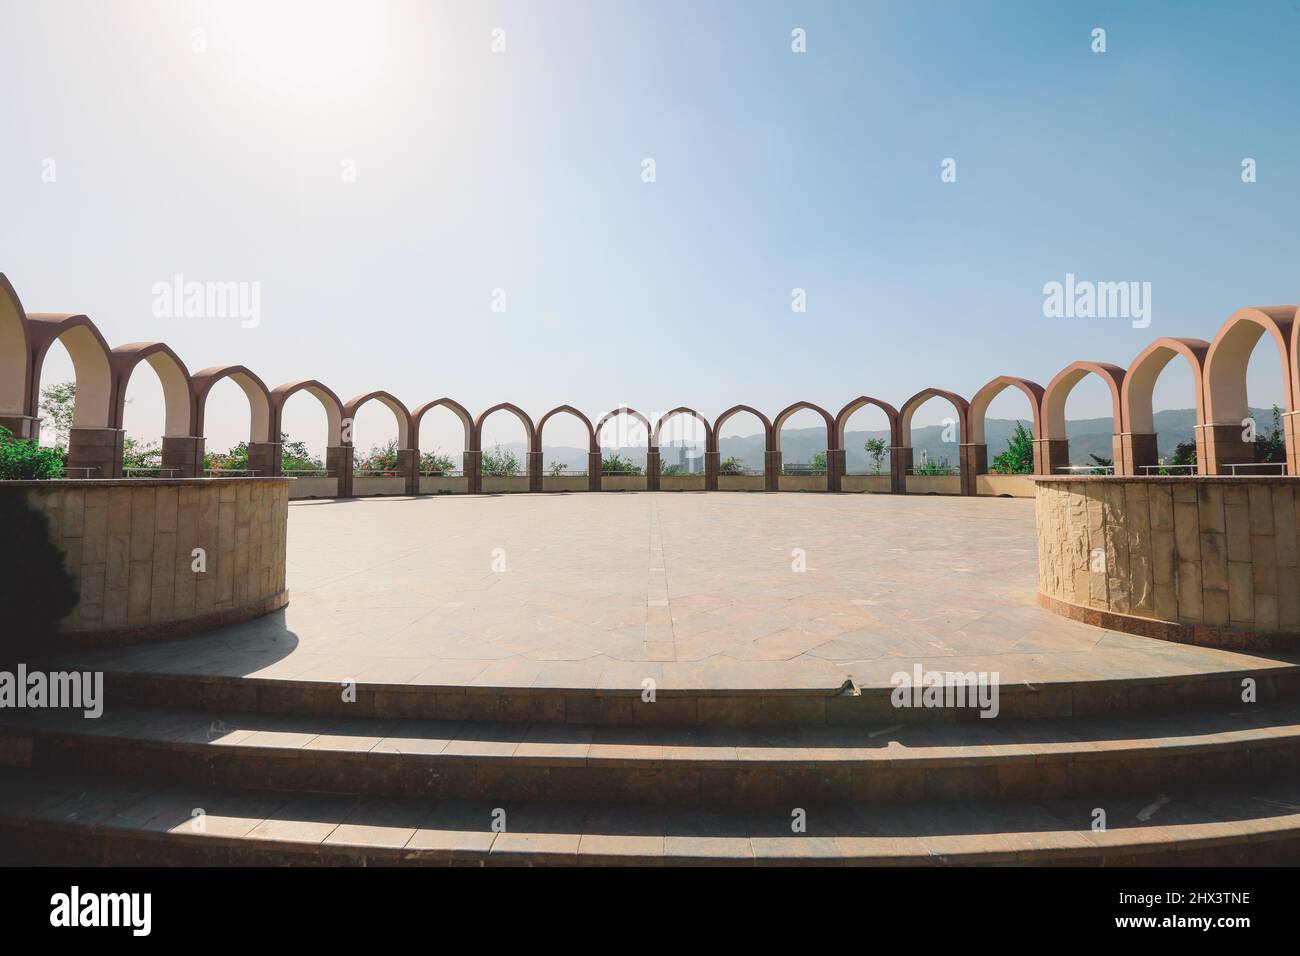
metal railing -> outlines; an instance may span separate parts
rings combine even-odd
[[[204,477],[220,477],[224,475],[242,475],[246,477],[256,477],[260,472],[254,469],[220,468],[204,468]]]
[[[123,473],[126,478],[139,477],[164,477],[173,478],[180,469],[176,468],[148,467],[123,467]]]
[[[1276,471],[1267,473],[1285,476],[1288,472],[1286,463],[1282,462],[1253,462],[1251,463],[1232,463],[1227,465],[1231,475],[1235,476],[1238,469],[1276,469]]]
[[[1097,475],[1114,475],[1115,471],[1115,465],[1080,465],[1058,466],[1053,470],[1053,474],[1074,474],[1079,473]]]
[[[1158,464],[1156,465],[1143,465],[1141,468],[1144,474],[1149,475],[1153,472],[1157,474],[1166,474],[1172,470],[1189,471],[1194,475],[1197,470],[1197,464]]]
[[[326,478],[337,477],[337,474],[326,469],[282,469],[281,475],[292,477],[324,477]]]

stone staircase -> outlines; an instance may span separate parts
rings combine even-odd
[[[346,702],[338,683],[113,671],[106,675],[107,712],[97,721],[58,711],[0,711],[0,862],[139,864],[991,864],[1262,864],[1300,861],[1300,665],[1274,660],[1258,670],[1177,675],[1145,680],[1083,680],[1003,687],[998,719],[979,719],[971,709],[894,709],[889,687],[847,688],[828,693],[709,689],[662,691],[651,704],[630,690],[357,685]],[[1258,703],[1242,703],[1241,684],[1248,676],[1257,682]]]

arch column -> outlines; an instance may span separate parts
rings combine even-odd
[[[123,478],[123,463],[125,430],[120,428],[73,426],[69,431],[67,470],[70,478]]]
[[[467,449],[463,455],[463,472],[467,481],[467,493],[478,494],[482,492],[482,476],[481,472],[482,462],[482,449]]]
[[[543,487],[542,475],[543,463],[543,451],[528,451],[527,460],[527,465],[529,488],[529,492],[541,492]]]
[[[704,470],[705,486],[705,491],[717,491],[720,468],[720,452],[715,450],[705,452]]]
[[[660,451],[658,447],[652,446],[647,450],[647,490],[657,492],[660,488],[660,476],[661,470]]]
[[[913,461],[913,450],[910,446],[891,446],[890,453],[891,494],[906,494],[906,474],[912,469]]]
[[[282,446],[281,442],[259,441],[249,441],[248,446],[249,455],[248,462],[248,469],[258,477],[279,477],[282,473]]]
[[[325,460],[326,470],[335,474],[337,478],[337,497],[353,497],[354,450],[352,445],[327,446]]]
[[[768,448],[765,453],[765,490],[771,492],[779,491],[779,479],[782,469],[783,459],[781,450]]]
[[[588,491],[601,491],[602,459],[600,450],[588,451]]]
[[[959,445],[959,468],[961,484],[961,494],[965,496],[972,496],[976,494],[976,483],[978,475],[987,473],[988,465],[987,444],[963,443]]]
[[[832,448],[827,450],[827,492],[840,492],[842,488],[842,478],[846,471],[846,450],[842,448]]]

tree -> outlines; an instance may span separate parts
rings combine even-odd
[[[872,462],[872,473],[876,475],[881,474],[884,457],[887,451],[887,445],[885,439],[879,437],[868,439],[864,445],[864,449]]]
[[[512,451],[496,445],[492,451],[483,453],[481,464],[481,474],[486,476],[509,477],[518,476],[520,472],[520,465],[517,455]]]
[[[372,446],[370,450],[358,459],[354,459],[354,470],[358,471],[377,472],[388,474],[397,474],[398,456],[397,440],[393,438],[383,446]]]
[[[129,470],[154,470],[160,468],[162,452],[157,442],[142,442],[127,434],[123,440],[123,457],[122,462],[124,471]]]
[[[9,429],[0,426],[0,480],[39,480],[61,478],[64,473],[63,457],[59,450],[40,446],[36,441],[16,438]]]
[[[1032,433],[1026,429],[1022,422],[1017,421],[1014,433],[1008,441],[1006,451],[996,456],[991,464],[990,471],[997,474],[1031,474],[1033,470],[1034,453]]]
[[[602,473],[611,474],[618,474],[638,476],[643,474],[643,469],[628,459],[624,459],[616,450],[602,458]]]
[[[741,475],[745,471],[743,462],[735,456],[731,456],[720,463],[720,474],[731,475]]]
[[[552,477],[562,477],[568,466],[565,463],[556,461],[549,466],[549,475]]]
[[[280,437],[281,449],[281,472],[302,471],[324,471],[324,465],[320,459],[312,455],[303,441],[291,441],[286,433],[282,433]]]
[[[455,471],[456,467],[451,457],[440,453],[436,450],[422,454],[420,461],[420,472],[438,476],[451,474]]]
[[[811,470],[815,473],[824,473],[827,469],[827,453],[824,451],[819,451],[813,455],[810,464]]]
[[[67,450],[69,434],[73,422],[76,388],[75,381],[68,381],[47,386],[42,389],[39,405],[43,418],[50,422],[55,433],[55,447],[62,450]]]
[[[689,474],[681,465],[675,464],[661,465],[661,476],[681,476]]]
[[[1113,473],[1113,459],[1099,456],[1094,453],[1089,455],[1095,465],[1100,466],[1089,474],[1095,475],[1104,475]],[[1112,469],[1109,472],[1105,469]]]
[[[1270,432],[1257,431],[1255,437],[1255,461],[1261,463],[1286,462],[1286,449],[1285,438],[1282,428],[1280,408],[1275,404],[1272,408],[1272,428]]]

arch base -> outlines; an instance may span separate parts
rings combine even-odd
[[[325,461],[327,471],[337,477],[337,496],[342,497],[351,497],[353,493],[353,473],[354,467],[353,446],[349,445],[327,447]]]
[[[282,471],[282,447],[280,443],[266,442],[248,442],[248,468],[252,477],[269,477],[280,476]]]
[[[161,466],[163,470],[163,477],[188,478],[200,478],[205,476],[205,439],[200,436],[163,436],[162,442]]]
[[[1116,474],[1140,476],[1144,474],[1143,466],[1153,466],[1159,463],[1157,436],[1153,433],[1125,433],[1120,436],[1120,454],[1115,458]]]
[[[913,449],[909,447],[903,447],[895,446],[890,448],[890,460],[891,494],[905,494],[907,474],[913,467]]]
[[[1243,440],[1243,426],[1238,423],[1207,424],[1204,429],[1204,440],[1205,450],[1202,468],[1203,474],[1214,475],[1231,475],[1233,470],[1228,466],[1235,464],[1246,464],[1255,462],[1255,444]]]
[[[419,463],[420,455],[419,448],[413,448],[397,449],[397,469],[400,476],[405,480],[405,494],[410,495],[417,495],[419,491]]]
[[[16,439],[24,439],[39,440],[41,418],[14,413],[0,413],[0,426],[9,430]]]
[[[111,479],[123,477],[124,429],[115,428],[85,427],[75,427],[69,430],[69,441],[67,467],[69,477]]]

